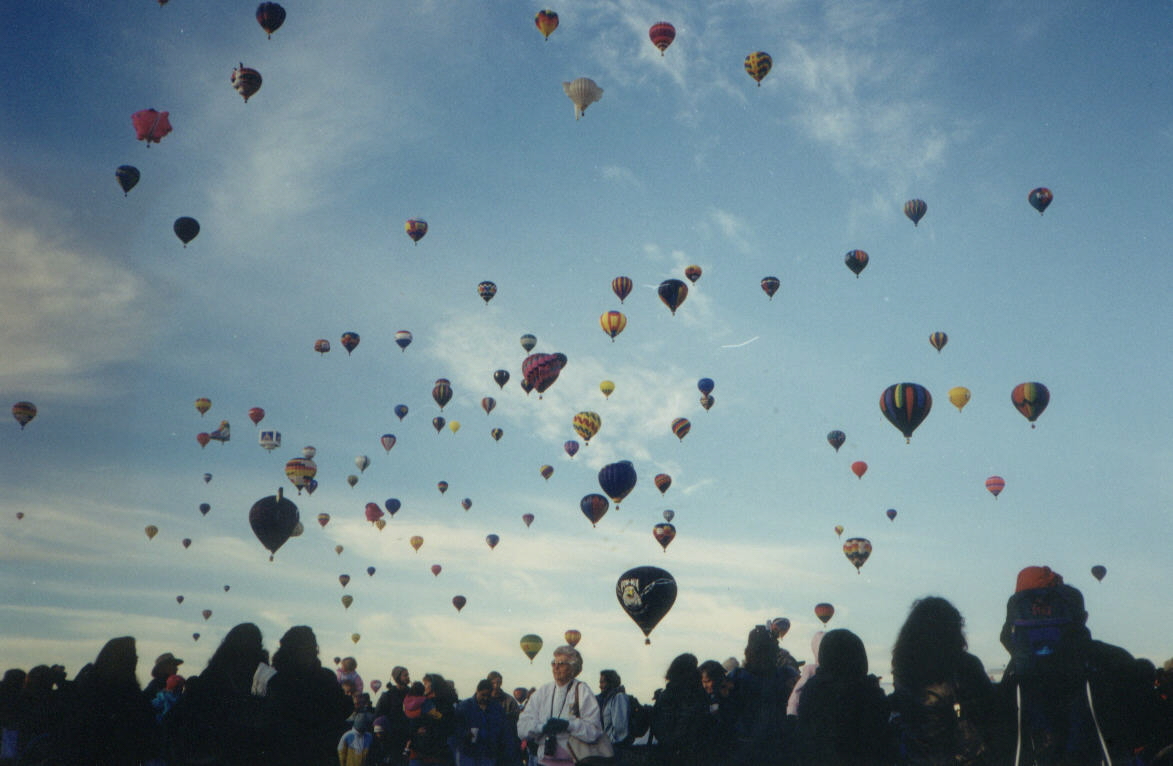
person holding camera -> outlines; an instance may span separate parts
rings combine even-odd
[[[525,738],[533,762],[545,766],[572,766],[575,761],[569,749],[570,737],[592,744],[604,736],[600,712],[594,693],[586,683],[576,679],[582,669],[582,656],[573,646],[565,645],[554,650],[551,664],[553,681],[543,686],[531,695],[520,717],[518,725],[519,735]]]

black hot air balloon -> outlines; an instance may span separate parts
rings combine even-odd
[[[275,495],[265,497],[255,502],[249,512],[249,522],[254,533],[266,549],[270,551],[270,561],[274,560],[273,555],[290,537],[299,523],[299,516],[296,504],[283,497],[280,487]]]
[[[888,420],[905,435],[907,443],[916,428],[920,425],[930,412],[932,404],[931,393],[921,385],[913,383],[900,383],[889,386],[882,394],[880,400],[880,409]]]
[[[262,2],[258,7],[256,13],[256,18],[261,27],[266,31],[268,37],[282,25],[286,17],[286,13],[283,7],[275,2]]]
[[[200,226],[197,220],[190,217],[185,216],[175,219],[173,226],[174,234],[183,242],[184,247],[198,235],[200,231]]]
[[[116,170],[116,177],[120,186],[124,192],[124,197],[140,181],[140,172],[136,167],[128,165],[121,165]]]
[[[688,293],[688,287],[686,283],[678,279],[669,279],[662,282],[659,286],[658,293],[662,301],[670,310],[674,316],[675,310],[686,300]]]
[[[618,510],[619,504],[635,486],[637,479],[637,475],[633,465],[630,461],[621,461],[604,466],[599,472],[598,477],[599,483],[604,492],[615,504]]]
[[[609,503],[606,497],[597,493],[592,493],[583,497],[580,502],[580,508],[583,513],[591,522],[593,527],[596,525],[606,513],[609,508]]]
[[[677,583],[669,572],[655,566],[642,566],[633,568],[623,573],[619,578],[616,585],[616,595],[620,604],[645,635],[645,644],[650,644],[650,633],[673,606],[677,595]]]

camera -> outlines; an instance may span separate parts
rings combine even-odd
[[[557,738],[554,736],[550,736],[546,738],[544,745],[544,757],[552,757],[556,755],[557,749]]]

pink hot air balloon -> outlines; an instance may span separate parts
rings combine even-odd
[[[148,147],[152,142],[159,143],[161,139],[172,131],[172,127],[169,121],[169,112],[160,112],[152,108],[138,111],[132,115],[132,121],[136,134],[137,139],[146,142]]]

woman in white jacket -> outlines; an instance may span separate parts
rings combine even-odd
[[[594,743],[603,736],[601,716],[595,696],[589,685],[576,679],[582,669],[582,656],[574,647],[567,645],[555,648],[551,664],[553,681],[543,686],[529,697],[518,723],[518,734],[527,741],[531,756],[531,762],[547,766],[572,766],[575,762],[568,745],[571,736],[586,743]]]

